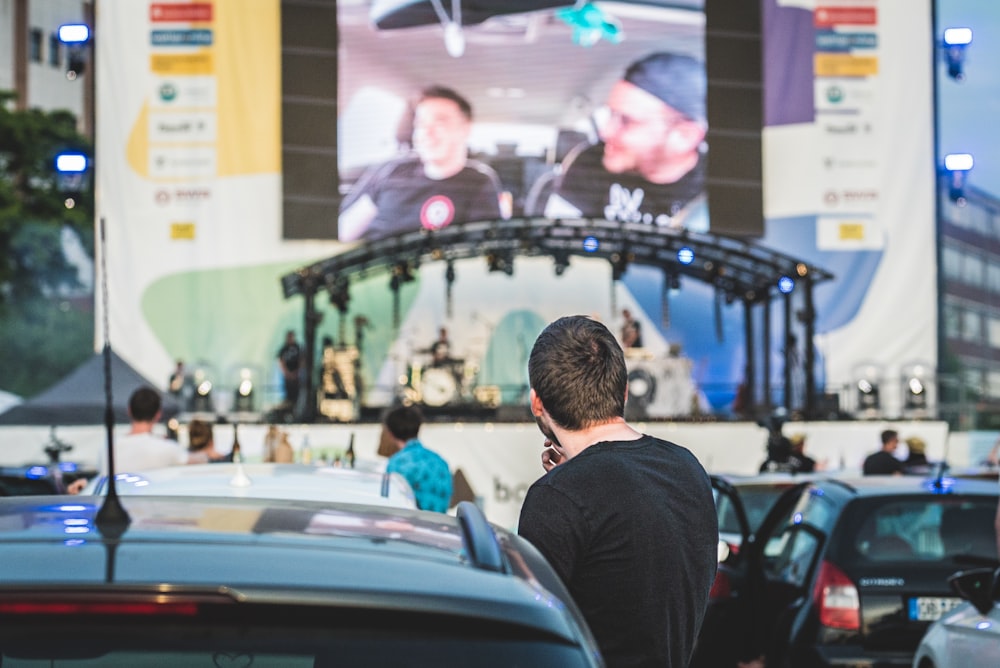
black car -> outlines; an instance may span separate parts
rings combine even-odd
[[[464,501],[453,516],[402,508],[297,501],[179,497],[120,497],[126,518],[102,497],[34,496],[0,498],[0,663],[4,668],[36,666],[230,666],[326,668],[424,666],[510,666],[597,667],[604,665],[589,630],[558,577],[530,543],[489,524],[476,506]]]
[[[736,489],[725,480],[714,480],[718,494],[737,507],[743,531],[742,548],[722,563],[691,667],[735,666],[738,661],[764,656],[768,668],[809,668],[823,666],[908,667],[928,624],[961,602],[952,592],[946,578],[962,567],[997,564],[994,521],[998,500],[997,484],[976,480],[898,476],[868,477],[808,480],[788,490],[778,499],[756,531],[751,530]]]

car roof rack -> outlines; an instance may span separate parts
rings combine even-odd
[[[456,508],[456,514],[462,533],[463,544],[473,566],[479,569],[502,573],[509,573],[510,569],[505,560],[495,533],[480,508],[471,501],[461,501]]]

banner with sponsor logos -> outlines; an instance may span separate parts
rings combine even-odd
[[[309,262],[332,255],[345,246],[336,241],[298,241],[282,238],[281,7],[279,0],[214,0],[207,2],[112,1],[101,4],[97,32],[97,215],[105,221],[110,339],[118,352],[149,378],[166,380],[178,357],[213,378],[218,388],[231,393],[241,369],[250,369],[277,400],[276,353],[288,328],[302,333],[303,300],[282,298],[279,277]],[[930,9],[926,2],[899,0],[764,0],[765,88],[765,244],[832,270],[837,279],[818,288],[815,297],[820,384],[830,388],[851,385],[860,369],[875,370],[888,386],[911,362],[933,362],[935,353],[934,189]],[[491,270],[480,260],[457,263],[453,286],[442,265],[428,265],[394,297],[383,278],[352,285],[350,319],[367,323],[363,374],[385,403],[392,400],[399,377],[412,384],[415,366],[442,326],[449,326],[454,351],[464,364],[455,378],[462,393],[466,383],[505,388],[504,404],[524,400],[526,355],[537,332],[549,320],[566,313],[592,313],[617,329],[620,311],[627,307],[642,325],[649,356],[666,359],[678,350],[688,361],[693,383],[706,394],[690,404],[701,410],[727,411],[743,374],[743,309],[725,304],[705,285],[666,286],[661,271],[634,266],[615,284],[606,262],[577,260],[556,278],[549,258],[517,258],[512,275]],[[341,337],[345,320],[324,303],[319,336]],[[686,14],[673,22],[688,43],[701,39],[698,22]],[[780,381],[783,343],[774,341],[772,373]],[[899,411],[899,393],[885,391],[887,416]],[[98,299],[98,336],[103,335],[103,306]],[[342,138],[355,143],[366,138],[356,133]],[[230,402],[217,395],[217,409]]]
[[[901,0],[765,0],[765,210],[768,244],[809,259],[835,273],[836,280],[817,289],[817,343],[828,390],[845,389],[849,408],[858,406],[857,383],[863,379],[881,387],[880,414],[894,417],[904,411],[904,376],[919,367],[932,375],[936,356],[935,167],[933,145],[933,37],[930,2]]]
[[[149,378],[165,383],[176,358],[184,358],[189,371],[201,371],[220,388],[235,388],[240,369],[251,369],[258,380],[266,380],[284,329],[301,325],[300,306],[283,300],[276,277],[307,260],[331,253],[332,245],[298,245],[281,242],[280,17],[279,0],[218,0],[202,2],[138,2],[114,0],[102,3],[97,18],[97,211],[105,225],[110,339],[117,352]],[[98,297],[98,346],[103,333],[103,302]]]

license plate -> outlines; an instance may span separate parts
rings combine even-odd
[[[962,603],[962,599],[955,597],[919,597],[909,599],[909,619],[919,621],[934,621],[955,607]]]

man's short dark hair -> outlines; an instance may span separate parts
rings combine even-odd
[[[891,441],[898,438],[898,433],[896,430],[888,429],[881,432],[881,441],[883,445],[887,445]]]
[[[601,323],[586,316],[579,315],[560,318],[546,327],[535,341],[528,361],[529,383],[551,417],[560,426],[569,430],[579,430],[595,424],[624,416],[625,396],[627,385],[627,370],[622,349],[613,334]]]
[[[436,85],[427,87],[422,90],[418,99],[417,104],[428,99],[445,99],[454,102],[458,107],[467,120],[472,120],[472,108],[470,103],[462,96],[451,88]]]
[[[133,392],[129,400],[129,412],[132,420],[139,422],[149,422],[154,420],[161,409],[162,405],[161,397],[157,391],[150,387],[140,387]]]
[[[384,422],[386,427],[393,437],[405,442],[416,438],[423,421],[423,415],[419,408],[415,406],[400,406],[391,410],[386,414]]]

